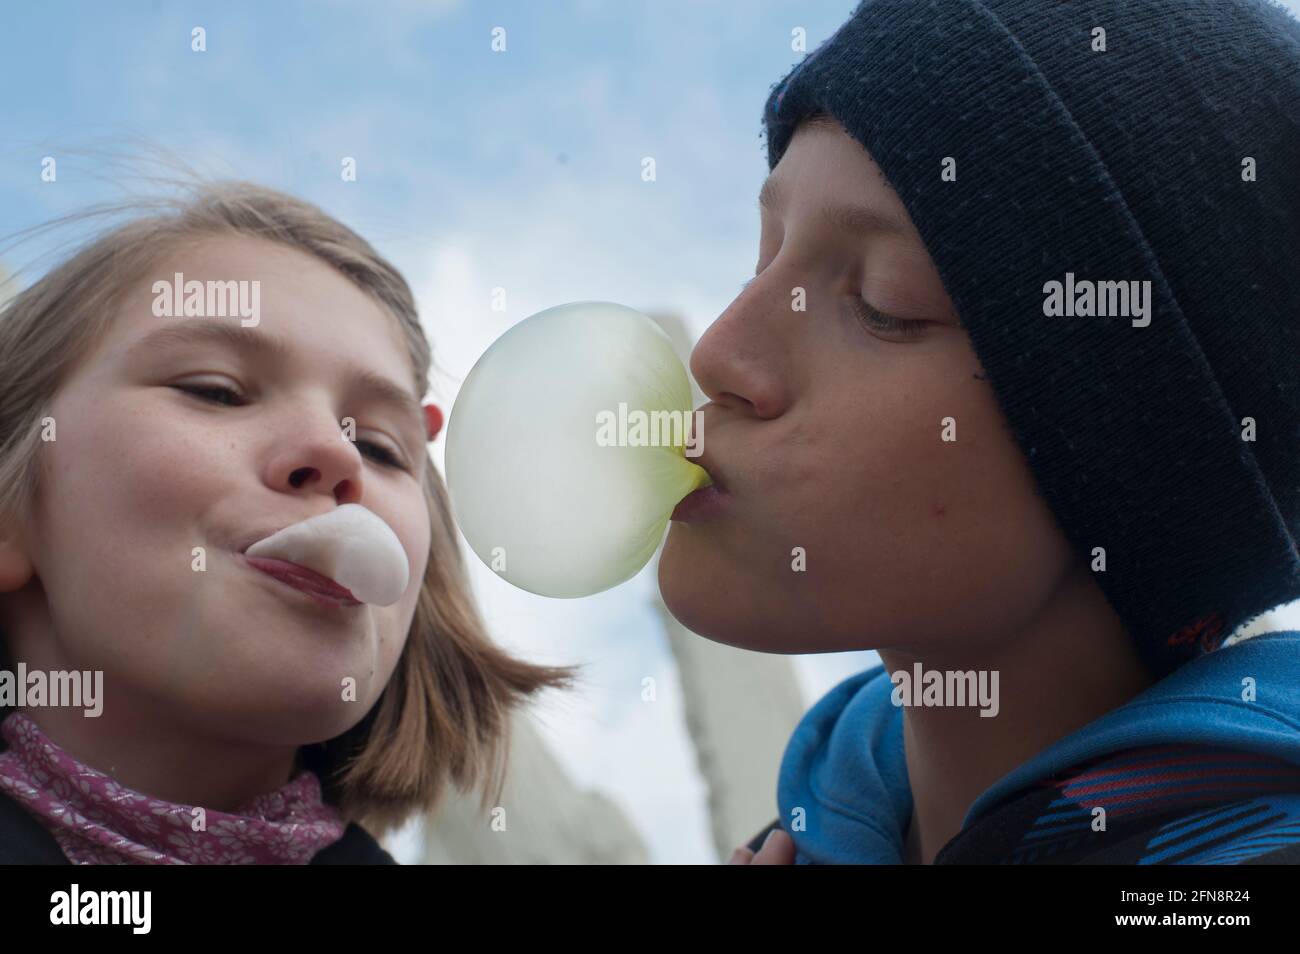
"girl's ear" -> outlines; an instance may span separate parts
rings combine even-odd
[[[26,584],[33,576],[34,570],[21,533],[18,529],[11,524],[0,522],[0,593],[16,591]]]
[[[425,416],[427,439],[430,442],[434,440],[443,427],[444,417],[439,407],[433,403],[427,403],[423,405],[423,409]]]

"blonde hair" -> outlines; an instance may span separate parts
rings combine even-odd
[[[64,377],[110,325],[121,298],[160,258],[186,243],[217,236],[253,236],[281,243],[325,261],[375,300],[398,321],[411,359],[416,397],[425,395],[432,357],[409,285],[364,239],[311,203],[247,182],[190,182],[182,195],[114,206],[111,211],[149,211],[89,242],[34,284],[0,306],[0,525],[30,510],[42,473],[40,422]],[[510,656],[490,640],[471,597],[445,486],[431,460],[425,460],[423,488],[431,527],[428,561],[408,636],[394,672],[376,704],[356,726],[332,740],[299,748],[300,763],[320,775],[326,798],[346,817],[381,833],[440,805],[448,781],[467,791],[481,784],[484,808],[500,799],[508,753],[510,711],[543,688],[571,688],[573,669],[535,665]],[[9,668],[3,636],[0,632],[0,668]]]

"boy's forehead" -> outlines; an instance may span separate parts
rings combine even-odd
[[[811,173],[783,177],[778,168],[767,178],[759,192],[759,208],[763,214],[778,218],[792,215],[795,208],[801,215],[805,212],[832,229],[849,236],[862,237],[874,234],[887,235],[911,242],[920,241],[906,211],[896,196],[884,187],[873,188],[859,176],[842,180]]]
[[[778,211],[786,198],[822,195],[840,200],[877,201],[885,203],[897,214],[903,208],[885,173],[865,148],[837,124],[801,125],[782,157],[759,189],[759,207],[769,212]]]

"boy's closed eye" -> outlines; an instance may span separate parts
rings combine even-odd
[[[908,340],[920,336],[929,322],[917,320],[896,318],[877,309],[859,295],[850,295],[850,303],[859,321],[869,330],[885,336],[886,340]],[[740,290],[742,294],[755,279],[757,275],[740,283]]]

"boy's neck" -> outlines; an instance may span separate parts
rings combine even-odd
[[[902,857],[903,863],[908,865],[929,864],[933,862],[933,855],[928,857],[923,853],[919,834],[919,824],[917,820],[914,806],[910,823],[904,837],[904,845]]]
[[[885,648],[879,652],[887,672],[912,678],[919,661],[922,672],[971,671],[998,672],[996,716],[983,717],[979,706],[905,706],[903,711],[905,756],[914,809],[904,843],[905,863],[928,864],[961,829],[967,810],[986,789],[1044,748],[1132,699],[1152,682],[1117,616],[1085,569],[1069,576],[1023,634],[986,649],[974,647],[962,653],[926,653],[926,658]]]

